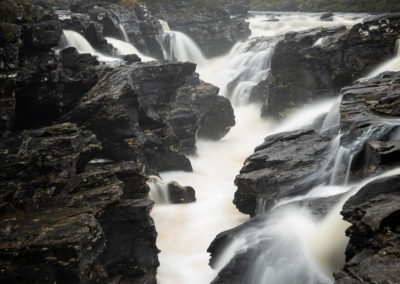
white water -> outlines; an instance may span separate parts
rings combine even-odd
[[[116,50],[116,54],[114,55],[121,56],[132,54],[135,54],[139,56],[143,62],[154,61],[155,59],[142,54],[142,53],[138,51],[136,47],[135,48],[132,44],[114,38],[108,37],[106,37],[107,42],[113,46]]]
[[[206,59],[202,52],[193,40],[189,37],[183,33],[178,31],[171,31],[169,27],[167,22],[160,20],[160,24],[162,25],[164,32],[162,38],[161,43],[163,50],[165,60],[186,62],[187,61],[195,63],[203,67],[206,63]]]
[[[120,59],[108,56],[96,51],[92,46],[83,36],[78,33],[74,31],[69,30],[65,30],[63,31],[64,39],[65,43],[64,41],[62,48],[71,47],[75,47],[79,53],[89,53],[97,57],[99,61],[105,62],[109,62],[111,63],[120,61]]]
[[[381,65],[369,74],[367,75],[367,79],[375,77],[382,73],[387,71],[391,71],[395,72],[400,71],[400,39],[398,39],[396,43],[394,57]]]
[[[159,257],[161,265],[158,271],[158,280],[159,284],[202,283],[209,283],[217,274],[208,267],[208,256],[206,249],[217,234],[240,224],[248,218],[234,208],[232,201],[236,189],[233,182],[247,156],[253,153],[254,147],[260,144],[267,135],[300,128],[311,123],[322,114],[329,112],[322,126],[322,132],[338,124],[338,100],[334,99],[304,107],[279,125],[259,118],[259,107],[247,104],[252,88],[268,76],[270,55],[273,51],[275,39],[268,39],[252,45],[251,41],[236,44],[227,55],[206,60],[198,48],[192,48],[192,41],[186,37],[177,36],[168,47],[163,40],[165,57],[171,60],[191,61],[199,64],[198,70],[202,79],[221,88],[221,93],[234,101],[237,124],[225,138],[218,142],[197,141],[198,154],[190,158],[194,169],[194,173],[175,172],[161,173],[164,182],[175,181],[184,186],[192,186],[196,189],[197,203],[183,205],[158,204],[152,212],[159,235],[157,243],[161,251]],[[246,283],[293,283],[293,278],[302,283],[332,283],[332,272],[343,264],[345,246],[347,242],[344,231],[348,224],[343,221],[339,213],[344,199],[321,221],[317,221],[307,209],[289,206],[278,210],[266,220],[262,230],[249,231],[232,243],[219,260],[217,267],[222,268],[233,256],[266,239],[266,248],[254,263],[252,272],[248,276]],[[290,31],[296,31],[321,26],[352,25],[362,20],[359,16],[338,14],[334,18],[334,22],[319,21],[320,14],[293,14],[285,13],[274,15],[280,22],[266,22],[267,15],[256,15],[249,20],[254,36],[278,36]],[[347,185],[320,185],[305,195],[281,201],[281,205],[297,200],[319,197],[327,197],[348,192],[351,187]],[[340,135],[331,142],[331,149],[325,169],[335,163],[340,147]],[[177,33],[170,31],[166,23],[162,22],[166,36]],[[226,86],[236,80],[231,89]],[[336,172],[334,166],[330,171]]]
[[[275,12],[270,12],[261,14],[257,12],[248,20],[252,33],[252,37],[269,36],[283,35],[289,32],[294,32],[319,27],[334,27],[343,25],[349,27],[350,27],[362,21],[362,15],[358,14],[353,14],[335,13],[332,21],[324,21],[320,20],[321,13],[297,13]],[[273,19],[278,21],[267,21]]]

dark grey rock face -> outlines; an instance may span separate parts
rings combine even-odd
[[[235,196],[234,202],[240,211],[247,214],[254,215],[258,198],[266,201],[267,205],[267,209],[272,205],[276,199],[305,193],[315,185],[324,180],[324,172],[318,171],[327,167],[326,163],[330,142],[336,132],[329,132],[320,134],[310,128],[309,130],[300,130],[274,135],[266,138],[264,143],[256,148],[255,153],[246,160],[244,166],[236,178],[235,183],[238,187]]]
[[[348,31],[345,27],[333,28],[319,28],[307,31],[295,33],[289,33],[276,45],[271,64],[273,80],[269,78],[270,82],[260,83],[261,89],[257,90],[258,95],[264,102],[263,115],[283,118],[294,109],[315,100],[333,96],[339,94],[340,89],[350,84],[355,80],[365,76],[380,64],[393,56],[393,49],[399,34],[400,18],[398,14],[390,14],[385,16],[371,18],[365,22],[354,26]],[[320,43],[316,44],[319,39]]]
[[[143,198],[148,189],[145,183],[146,179],[142,169],[132,164],[113,165],[112,169],[92,166],[87,168],[87,163],[101,151],[101,145],[92,132],[78,128],[75,124],[68,123],[39,129],[26,131],[19,135],[11,134],[1,140],[1,173],[0,180],[1,220],[2,226],[0,248],[0,280],[18,283],[88,282],[93,281],[101,282],[124,281],[153,281],[158,264],[157,255],[158,251],[155,245],[156,232],[149,213],[153,205],[150,200],[129,198]],[[135,269],[127,269],[127,267],[138,267]]]
[[[349,221],[352,225],[345,233],[351,238],[346,250],[347,261],[345,267],[339,272],[335,274],[336,283],[396,283],[400,281],[399,274],[400,266],[400,262],[398,257],[400,244],[399,218],[400,214],[400,202],[399,179],[398,175],[397,175],[376,180],[366,185],[356,194],[347,201],[343,208],[342,214],[345,220]]]

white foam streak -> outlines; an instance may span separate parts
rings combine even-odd
[[[116,50],[116,54],[114,55],[121,56],[135,54],[139,56],[142,60],[143,62],[154,61],[155,59],[142,54],[142,53],[138,51],[136,47],[135,48],[132,44],[114,38],[108,37],[106,37],[107,42],[113,46]]]

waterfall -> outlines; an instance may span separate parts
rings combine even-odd
[[[96,51],[92,46],[83,36],[78,33],[74,31],[68,30],[63,30],[63,36],[61,42],[61,49],[68,47],[75,47],[79,53],[89,53],[97,57],[99,61],[107,62],[112,63],[120,61],[120,59],[108,56]]]
[[[292,279],[296,279],[296,283],[333,283],[332,273],[343,266],[345,258],[344,253],[348,240],[344,232],[350,224],[344,221],[340,213],[345,202],[367,184],[379,179],[400,174],[400,167],[375,177],[367,179],[353,186],[342,187],[341,192],[348,192],[330,211],[322,220],[316,220],[308,209],[294,205],[279,207],[267,216],[257,228],[251,228],[244,231],[230,244],[228,248],[220,258],[226,264],[228,258],[256,247],[258,250],[252,258],[253,263],[251,271],[248,271],[245,277],[245,283],[251,284],[268,283],[294,283]],[[329,187],[323,186],[315,189],[308,194],[295,200],[305,200],[311,196],[327,196],[326,192],[336,195],[337,191],[332,191]],[[259,250],[261,246],[264,250]],[[325,193],[323,195],[317,193]]]
[[[157,205],[158,204],[168,204],[170,201],[168,191],[168,184],[167,184],[160,178],[156,176],[150,176],[147,182],[147,186],[148,185],[150,189],[149,196],[150,199],[155,201]]]
[[[228,54],[215,58],[205,59],[198,47],[182,33],[171,31],[167,23],[160,21],[164,31],[162,43],[165,58],[169,60],[191,61],[199,64],[197,70],[203,80],[220,87],[220,94],[230,98],[235,107],[236,125],[220,142],[197,140],[198,154],[190,157],[194,171],[190,173],[182,172],[172,172],[160,173],[161,178],[167,183],[172,181],[191,186],[196,190],[197,202],[183,205],[157,204],[151,213],[153,217],[159,234],[157,245],[161,250],[159,257],[160,263],[157,279],[160,284],[195,284],[210,283],[219,271],[237,255],[255,247],[260,253],[251,262],[254,269],[247,274],[245,283],[293,283],[294,279],[299,283],[332,283],[332,272],[344,262],[344,251],[347,241],[344,231],[348,224],[342,221],[340,214],[341,202],[323,219],[318,221],[308,209],[290,204],[294,201],[320,197],[330,197],[349,192],[353,186],[348,185],[348,176],[341,182],[335,180],[329,185],[329,177],[334,176],[334,172],[344,171],[345,175],[350,176],[351,155],[357,148],[349,145],[348,156],[344,153],[342,161],[335,166],[339,151],[347,152],[345,148],[341,150],[341,132],[333,138],[325,165],[321,169],[321,175],[327,176],[324,184],[321,178],[321,184],[311,189],[307,194],[277,201],[275,209],[267,214],[261,228],[247,231],[231,242],[218,259],[217,271],[212,271],[208,265],[209,256],[206,251],[210,243],[218,233],[242,224],[248,217],[238,212],[231,202],[236,190],[233,181],[243,165],[243,161],[254,152],[254,147],[261,144],[265,137],[276,133],[298,129],[310,124],[324,113],[328,113],[320,129],[321,133],[338,125],[339,119],[340,100],[336,98],[306,106],[293,114],[280,124],[270,120],[259,119],[260,105],[249,104],[255,86],[269,77],[270,61],[276,43],[282,35],[289,31],[296,31],[323,26],[352,25],[361,21],[361,17],[345,14],[337,14],[331,22],[319,21],[320,14],[286,13],[271,13],[251,16],[249,21],[253,36],[248,41],[236,43]],[[257,200],[258,211],[265,211],[265,201],[261,198]],[[354,146],[361,146],[363,141],[354,141]],[[274,23],[267,20],[274,16]],[[327,243],[333,238],[338,241]],[[325,44],[323,39],[317,44]]]
[[[131,42],[129,40],[129,38],[125,29],[123,25],[121,23],[119,26],[122,34],[123,36],[124,41],[127,43]]]
[[[140,52],[131,44],[114,38],[108,37],[106,37],[107,42],[113,46],[116,50],[116,55],[118,56],[122,56],[131,54],[135,54],[139,56],[142,60],[143,62],[154,61],[155,59],[144,55]]]
[[[400,71],[400,40],[399,38],[396,42],[395,52],[395,56],[391,59],[379,66],[369,74],[366,77],[367,79],[375,77],[382,73],[387,71],[391,71],[395,72]]]
[[[171,31],[169,27],[167,22],[160,20],[159,21],[163,28],[163,33],[161,41],[162,48],[165,59],[171,61],[178,61],[185,62],[187,61],[195,63],[199,65],[206,65],[206,60],[203,54],[199,48],[193,40],[182,32],[175,31]]]
[[[78,33],[74,31],[68,30],[64,30],[63,33],[65,37],[66,43],[67,46],[71,46],[76,48],[77,49],[79,53],[85,53],[96,54],[95,50],[91,45],[83,36]]]

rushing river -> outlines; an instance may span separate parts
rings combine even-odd
[[[190,173],[182,172],[161,172],[162,184],[176,180],[181,186],[192,186],[196,191],[197,202],[191,204],[173,205],[165,202],[165,194],[158,192],[166,186],[154,186],[150,196],[157,201],[152,213],[158,233],[157,245],[161,251],[159,255],[160,265],[157,276],[159,284],[199,284],[210,283],[219,271],[212,271],[208,264],[209,258],[207,248],[218,233],[232,228],[245,222],[248,218],[237,210],[232,202],[236,190],[234,180],[245,160],[263,140],[266,136],[280,132],[298,129],[309,124],[323,113],[328,113],[320,131],[328,129],[338,123],[340,99],[334,98],[304,107],[280,123],[260,118],[260,106],[249,103],[252,88],[269,75],[270,61],[276,43],[283,34],[292,31],[299,31],[322,26],[327,27],[345,25],[349,27],[361,21],[365,15],[345,14],[336,14],[332,21],[320,21],[321,14],[301,13],[252,13],[248,20],[253,34],[248,41],[237,43],[227,55],[206,60],[201,51],[189,37],[181,32],[171,31],[166,22],[160,21],[164,29],[164,35],[160,39],[167,60],[189,61],[197,63],[197,71],[203,80],[219,87],[221,95],[229,97],[235,109],[236,125],[220,142],[197,140],[198,153],[190,158],[194,171]],[[344,231],[348,225],[340,216],[340,209],[347,198],[369,180],[353,185],[348,185],[346,177],[344,184],[336,185],[335,171],[341,164],[351,164],[352,152],[340,146],[340,132],[332,140],[327,164],[333,165],[328,171],[332,177],[329,185],[321,184],[305,195],[278,201],[276,206],[311,197],[326,197],[349,192],[322,220],[316,220],[306,208],[286,206],[276,210],[265,219],[260,229],[243,231],[218,259],[217,268],[222,269],[236,254],[258,246],[264,240],[268,240],[268,246],[260,252],[250,271],[243,271],[247,284],[272,283],[303,283],[332,283],[332,271],[342,267],[344,260],[344,251],[347,241]],[[61,47],[74,46],[80,53],[92,53],[105,62],[120,62],[119,58],[106,56],[93,49],[86,39],[72,31],[64,31],[64,41]],[[137,54],[145,61],[154,60],[142,54],[130,43],[126,35],[124,41],[111,38],[106,39],[116,50],[116,55]],[[400,71],[400,49],[397,44],[396,58],[384,63],[367,77],[374,76],[386,70]],[[369,129],[352,146],[359,147],[376,129]],[[265,214],[262,199],[257,209],[258,214]],[[324,39],[320,38],[314,45],[323,44]],[[398,169],[384,175],[399,174]],[[121,34],[126,34],[121,26]]]
[[[198,154],[191,157],[194,173],[174,172],[161,173],[163,181],[176,181],[184,186],[192,186],[196,189],[197,202],[185,205],[176,205],[160,204],[155,206],[152,213],[159,234],[157,244],[161,252],[159,256],[161,265],[158,271],[158,280],[160,284],[198,284],[210,283],[217,273],[208,266],[209,256],[206,249],[218,233],[243,223],[248,217],[237,211],[232,202],[236,188],[233,182],[245,160],[263,140],[269,134],[295,129],[308,124],[321,114],[329,111],[336,101],[335,99],[304,108],[280,124],[260,118],[260,110],[258,106],[247,103],[250,89],[266,78],[269,67],[269,60],[273,51],[274,39],[255,50],[247,50],[249,43],[255,37],[263,36],[276,37],[284,34],[289,31],[306,29],[322,26],[353,25],[362,19],[356,15],[339,15],[331,22],[320,21],[318,14],[279,14],[261,15],[255,14],[248,19],[253,35],[248,42],[237,43],[227,55],[207,60],[202,56],[195,57],[199,53],[191,48],[194,43],[179,33],[173,32],[178,46],[171,46],[169,50],[175,50],[174,56],[179,60],[189,59],[198,64],[198,70],[203,80],[220,87],[220,94],[230,98],[234,106],[237,124],[225,138],[217,142],[201,140],[197,142]],[[232,93],[228,93],[227,85],[240,75],[240,79]],[[226,261],[230,260],[228,255]],[[167,27],[167,32],[171,33]]]

